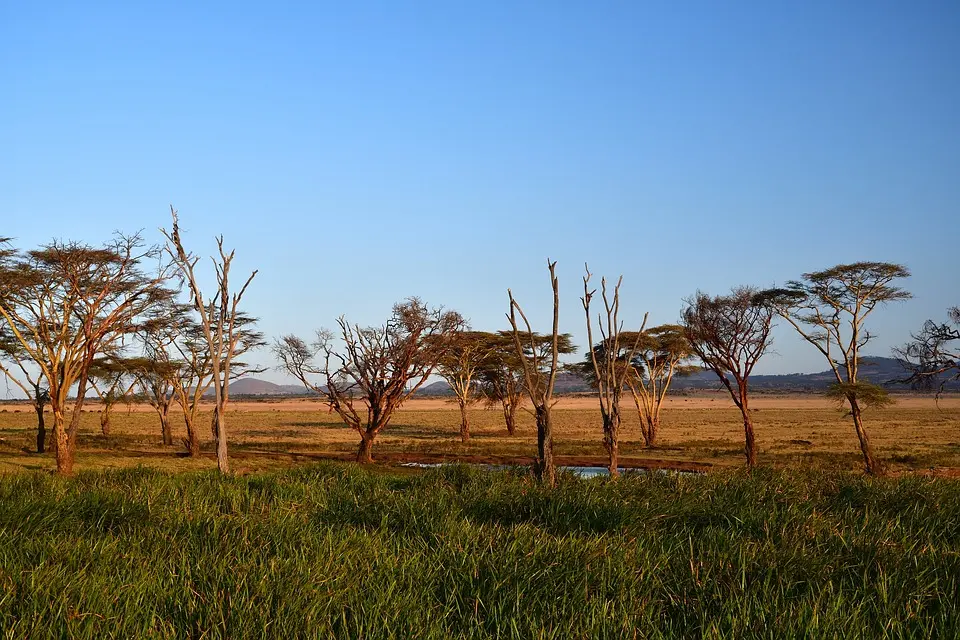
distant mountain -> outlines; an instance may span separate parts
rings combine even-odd
[[[230,382],[230,392],[231,396],[273,396],[316,395],[315,393],[306,390],[303,385],[282,385],[254,378],[241,378]],[[211,388],[205,395],[209,396],[215,394]]]
[[[833,371],[825,371],[809,374],[753,375],[750,379],[751,388],[757,390],[802,392],[809,391],[822,391],[835,382]],[[862,357],[860,376],[862,380],[902,390],[909,389],[907,385],[893,382],[905,378],[907,374],[896,359],[877,356]],[[235,396],[303,396],[316,394],[308,391],[301,385],[282,385],[254,378],[242,378],[231,383],[231,394]],[[689,376],[674,378],[673,389],[714,389],[720,385],[716,376],[712,371],[701,371]],[[589,385],[577,375],[569,372],[559,372],[556,379],[555,390],[556,394],[572,394],[592,391]],[[418,397],[447,397],[453,395],[452,388],[443,380],[422,387],[416,392]],[[960,386],[954,383],[947,388],[956,391]]]
[[[756,389],[792,391],[823,391],[837,380],[831,369],[820,372],[809,374],[798,373],[775,375],[753,375],[750,379],[750,387]],[[909,376],[897,359],[878,356],[864,356],[861,360],[859,376],[861,380],[895,389],[906,390],[910,386],[896,382]],[[687,377],[674,379],[673,388],[680,389],[712,388],[720,385],[717,377],[712,371],[702,371]]]
[[[416,392],[416,396],[425,396],[429,397],[444,396],[453,396],[454,394],[452,389],[446,381],[441,380],[422,387]]]

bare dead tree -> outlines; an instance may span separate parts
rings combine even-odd
[[[470,428],[467,407],[475,398],[474,389],[475,379],[496,350],[496,336],[490,333],[464,330],[442,338],[448,343],[437,365],[436,373],[449,384],[456,397],[461,417],[460,432],[461,440],[464,444],[470,440]]]
[[[156,273],[148,274],[142,268],[145,262],[160,258],[157,248],[144,247],[140,236],[118,236],[102,247],[92,247],[81,243],[54,241],[38,249],[24,253],[7,253],[0,262],[0,323],[19,344],[23,352],[40,371],[48,386],[54,426],[54,440],[58,474],[72,474],[75,455],[77,433],[94,360],[101,354],[113,353],[128,335],[135,333],[139,319],[150,307],[173,294],[165,286],[168,276],[167,268],[158,261]],[[71,410],[69,396],[76,384],[76,398]]]
[[[248,287],[258,272],[254,269],[237,293],[231,294],[229,279],[230,268],[236,252],[231,250],[228,254],[224,248],[222,235],[216,238],[220,258],[212,258],[217,282],[217,291],[209,302],[205,300],[195,277],[195,268],[199,258],[184,249],[179,231],[177,213],[171,205],[172,231],[161,230],[167,239],[166,249],[180,273],[187,283],[191,294],[191,301],[199,316],[204,339],[209,352],[215,398],[215,405],[212,423],[215,439],[219,472],[226,474],[230,472],[227,443],[228,439],[226,415],[233,362],[244,336],[236,323],[240,316],[239,305]]]
[[[608,470],[611,478],[619,477],[619,436],[621,419],[620,406],[621,395],[630,373],[629,363],[633,360],[639,343],[639,336],[643,333],[647,319],[647,313],[631,346],[621,345],[623,324],[619,319],[619,292],[622,281],[622,275],[614,286],[612,300],[608,295],[606,279],[601,278],[601,295],[603,300],[605,316],[598,314],[598,326],[601,336],[600,349],[591,348],[589,353],[595,378],[602,420],[604,446],[608,453]],[[589,282],[592,275],[585,264],[584,294],[581,299],[585,312],[588,341],[589,345],[594,345],[590,306],[595,290],[589,290]],[[625,354],[620,353],[624,347],[628,350]]]
[[[909,375],[900,382],[911,384],[916,389],[927,391],[935,390],[938,401],[947,384],[960,379],[960,307],[952,307],[947,311],[951,323],[937,323],[932,320],[927,320],[919,333],[911,334],[911,341],[901,347],[893,349],[894,354]]]
[[[361,439],[357,455],[357,463],[373,463],[372,448],[377,435],[388,426],[395,410],[425,383],[448,348],[448,337],[463,328],[464,321],[457,312],[429,308],[416,297],[394,305],[390,319],[382,326],[365,328],[348,323],[343,316],[338,321],[338,336],[327,330],[319,330],[312,346],[293,334],[275,340],[274,351],[284,369],[299,380],[305,387],[322,395],[347,426],[355,430]],[[341,350],[334,343],[335,337],[343,342]]]
[[[770,333],[774,312],[764,302],[755,289],[748,287],[736,287],[729,295],[712,297],[700,292],[686,301],[687,305],[682,314],[684,329],[694,354],[711,370],[716,374],[742,414],[745,438],[745,453],[747,464],[751,468],[756,465],[756,449],[753,425],[749,408],[748,383],[754,367],[770,346]]]
[[[552,488],[556,484],[556,471],[553,454],[553,434],[551,414],[555,381],[558,370],[559,346],[559,296],[558,281],[555,274],[556,261],[547,260],[553,293],[553,327],[548,358],[542,351],[536,341],[536,335],[518,302],[514,298],[510,289],[508,291],[510,310],[507,315],[510,325],[517,355],[523,367],[525,387],[533,405],[537,429],[538,451],[534,470],[538,479]],[[524,324],[524,330],[520,329],[517,322],[518,313]]]
[[[884,389],[859,379],[860,355],[862,348],[875,337],[864,326],[868,316],[881,304],[909,299],[910,293],[890,283],[910,276],[909,271],[902,265],[878,262],[860,262],[838,265],[822,271],[803,274],[801,281],[790,281],[785,288],[769,289],[762,294],[769,305],[796,330],[801,337],[816,348],[829,363],[836,381],[827,395],[848,404],[867,474],[881,474],[885,471],[882,464],[876,457],[861,415],[866,407],[881,407],[892,402]]]

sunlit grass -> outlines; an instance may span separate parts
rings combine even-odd
[[[351,458],[360,438],[317,402],[235,403],[227,418],[234,468],[243,474],[333,457]],[[756,397],[754,418],[761,465],[858,470],[862,464],[851,422],[829,402],[813,397]],[[455,405],[434,401],[413,401],[397,412],[391,425],[378,438],[373,454],[384,459],[396,454],[532,458],[536,452],[533,417],[521,410],[517,436],[507,436],[499,411],[475,407],[470,410],[473,438],[465,445],[459,438],[459,414]],[[621,456],[675,462],[690,461],[733,468],[743,464],[743,436],[739,412],[721,394],[707,394],[692,398],[672,397],[664,414],[660,441],[655,449],[645,449],[631,402],[624,402]],[[924,471],[932,467],[960,467],[960,398],[950,398],[940,410],[931,398],[913,398],[886,410],[867,414],[866,423],[879,456],[895,471]],[[197,461],[181,457],[182,446],[162,447],[157,417],[152,411],[116,409],[111,437],[101,436],[96,408],[82,416],[77,469],[120,468],[141,465],[172,471],[210,468],[213,464],[207,413],[202,413],[198,422],[208,457]],[[558,455],[604,458],[599,414],[594,401],[563,399],[555,410],[555,450]],[[0,410],[0,471],[55,468],[52,456],[30,454],[34,441],[34,414]],[[184,436],[180,415],[174,410],[170,416],[177,441]]]
[[[224,478],[210,472],[170,474],[144,469],[82,473],[72,480],[31,473],[8,477],[0,484],[0,627],[9,638],[40,637],[365,637],[523,637],[959,637],[960,621],[960,482],[915,477],[879,480],[839,473],[725,472],[704,477],[628,476],[615,483],[564,476],[554,492],[539,488],[525,474],[452,467],[405,476],[327,462],[264,475]]]

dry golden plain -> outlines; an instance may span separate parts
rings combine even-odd
[[[373,454],[381,464],[451,460],[513,464],[529,464],[536,450],[534,423],[531,414],[521,410],[516,436],[507,435],[499,409],[475,405],[470,412],[472,439],[466,445],[459,440],[459,413],[454,403],[442,399],[414,399],[405,404],[378,438]],[[231,401],[228,424],[232,464],[237,472],[247,473],[327,458],[352,459],[360,438],[320,402],[309,399]],[[709,392],[668,397],[663,413],[660,441],[656,448],[644,449],[632,401],[624,401],[621,457],[625,467],[710,468],[743,465],[742,425],[738,412],[725,394]],[[807,466],[860,470],[860,459],[851,421],[832,402],[815,395],[756,395],[752,400],[760,465]],[[932,397],[901,395],[894,406],[866,414],[866,423],[878,453],[893,472],[930,472],[947,475],[960,474],[960,397],[946,397],[937,405]],[[114,410],[110,437],[100,433],[98,404],[90,403],[83,416],[77,458],[77,470],[111,468],[141,465],[170,470],[216,468],[209,433],[209,410],[200,417],[205,456],[197,460],[184,457],[182,447],[162,447],[157,416],[148,405],[119,406]],[[555,450],[561,464],[604,464],[597,400],[589,397],[563,397],[554,408]],[[0,404],[0,472],[55,469],[53,455],[31,453],[35,435],[35,414],[27,404]],[[185,431],[179,411],[170,409],[175,438],[179,441]]]

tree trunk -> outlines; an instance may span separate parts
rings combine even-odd
[[[619,477],[619,437],[620,417],[618,408],[614,407],[610,413],[603,412],[602,416],[603,420],[604,446],[608,453],[609,458],[608,469],[611,478],[615,478]]]
[[[553,445],[551,417],[549,407],[543,405],[535,406],[535,413],[537,429],[538,449],[538,457],[535,467],[537,478],[551,487],[555,486],[556,480],[556,472],[553,455]]]
[[[34,408],[37,414],[37,421],[38,425],[37,430],[36,443],[37,453],[42,454],[45,452],[46,431],[44,413],[44,408],[42,403],[36,403]]]
[[[194,425],[192,416],[185,410],[184,413],[184,419],[187,432],[187,437],[186,444],[190,457],[200,457],[200,444],[198,434]]]
[[[110,437],[111,427],[111,420],[109,408],[105,406],[100,414],[100,423],[102,435],[106,437]]]
[[[743,419],[745,439],[745,454],[748,468],[753,469],[756,465],[756,449],[753,425],[749,412],[748,399],[746,388],[743,382],[738,381],[739,393],[739,401],[735,403],[740,408]]]
[[[372,450],[375,434],[371,434],[367,432],[362,435],[362,437],[356,459],[357,462],[361,464],[370,464],[374,462],[372,455]]]
[[[657,418],[651,415],[641,415],[641,430],[645,445],[648,448],[652,448],[656,446],[659,426]]]
[[[848,396],[848,400],[851,408],[851,413],[863,458],[865,466],[865,473],[873,475],[884,475],[885,471],[882,462],[876,459],[867,433],[863,425],[862,416],[862,411],[855,396]]]
[[[214,420],[216,435],[216,448],[218,468],[221,473],[226,474],[230,474],[230,469],[228,457],[225,417],[223,407],[216,407],[214,415]]]
[[[516,428],[515,415],[516,409],[515,404],[508,400],[503,400],[502,402],[503,414],[508,435],[512,436],[515,435]]]
[[[470,439],[471,436],[466,403],[463,399],[458,398],[458,402],[461,416],[460,435],[463,443],[467,443]]]
[[[173,445],[173,438],[172,431],[168,416],[167,410],[164,409],[159,412],[161,426],[162,440],[164,446],[169,446]]]
[[[728,390],[736,406],[740,409],[743,419],[745,439],[745,445],[744,450],[748,468],[753,469],[756,464],[756,449],[753,425],[749,412],[747,379],[736,376],[737,389],[735,390],[726,378],[721,375],[721,381]]]
[[[69,445],[69,437],[63,414],[54,410],[54,429],[55,451],[57,469],[57,473],[61,475],[71,475],[73,471],[74,456]]]
[[[751,469],[756,466],[756,450],[754,432],[752,422],[749,413],[746,409],[741,409],[743,417],[744,430],[745,434],[745,453],[748,467]]]

